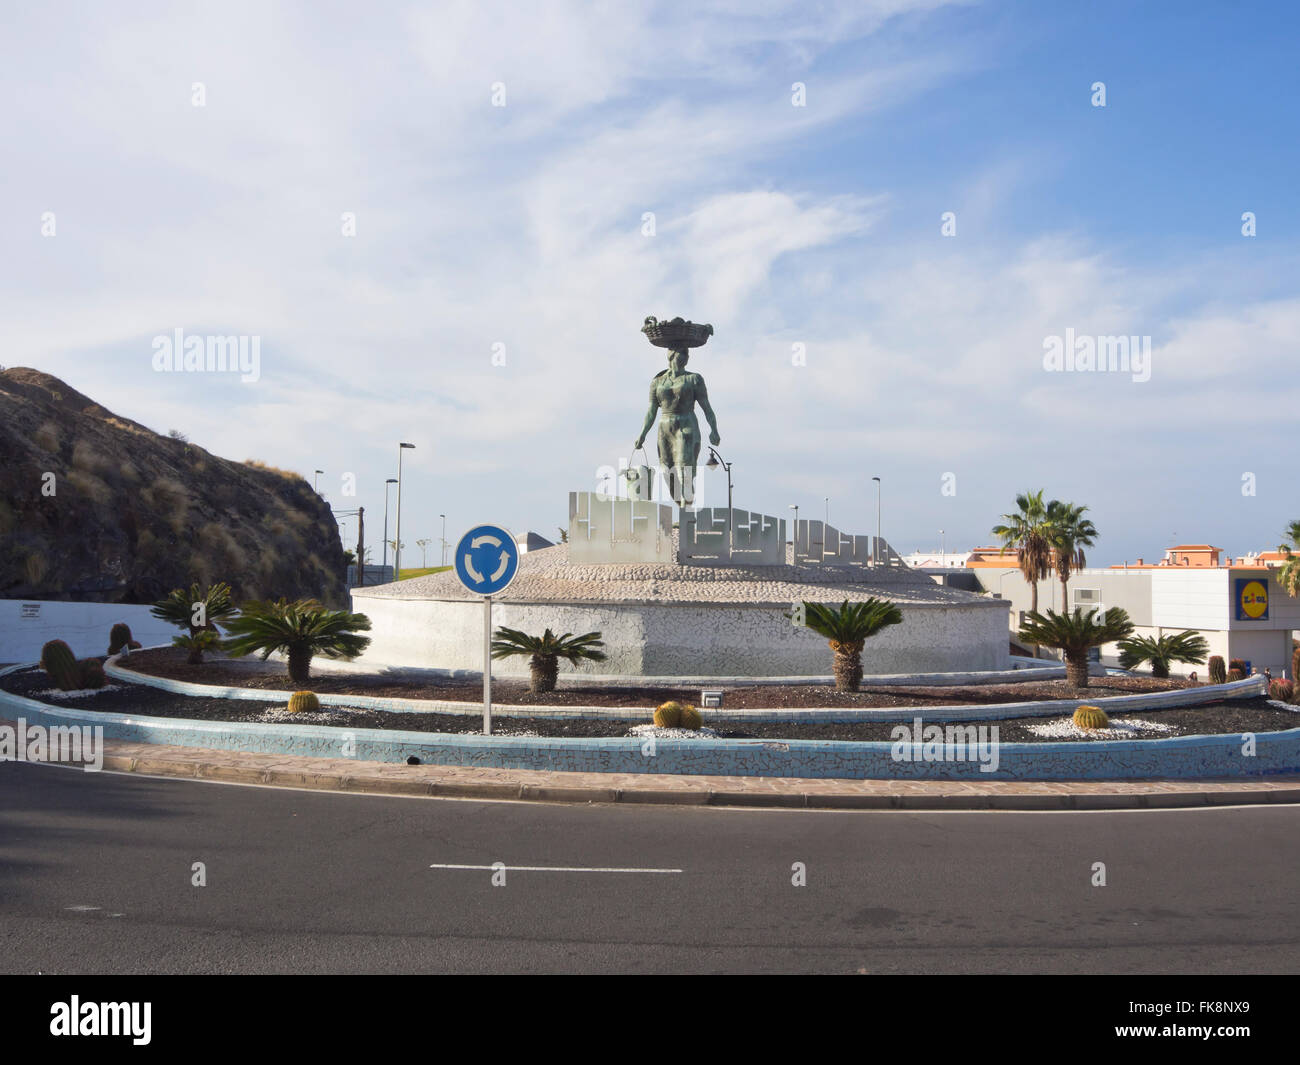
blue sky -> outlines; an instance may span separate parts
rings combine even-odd
[[[630,452],[661,357],[637,332],[647,313],[712,322],[717,334],[690,365],[707,379],[742,507],[783,513],[790,502],[856,533],[874,527],[873,474],[884,478],[884,533],[899,549],[974,546],[1025,488],[1089,504],[1102,535],[1091,562],[1155,557],[1174,540],[1210,540],[1236,554],[1273,545],[1300,509],[1294,470],[1300,304],[1296,14],[1292,4],[968,3],[922,0],[787,5],[740,3],[134,6],[130,13],[56,3],[9,10],[0,66],[0,222],[6,234],[2,362],[46,369],[118,412],[232,458],[256,458],[321,478],[331,503],[366,506],[375,538],[398,440],[409,440],[403,538],[436,537],[445,511],[450,536],[484,519],[550,534],[567,518],[567,495]],[[175,330],[262,337],[259,382],[152,371],[152,339]],[[1065,333],[1151,336],[1151,377],[1045,372],[1043,341]],[[341,474],[356,474],[357,498],[340,495]],[[356,213],[356,237],[341,235],[341,213]],[[1091,106],[1093,82],[1105,82],[1107,107]],[[1257,236],[1242,236],[1242,212],[1256,213]],[[943,212],[956,212],[956,236],[940,234]],[[793,82],[806,85],[806,107],[791,106]],[[57,235],[40,234],[45,211],[55,212]],[[206,106],[192,107],[192,83],[205,85]]]

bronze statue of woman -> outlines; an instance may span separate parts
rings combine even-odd
[[[697,462],[702,442],[695,407],[698,402],[711,428],[709,440],[714,446],[720,443],[715,414],[710,405],[704,379],[699,374],[686,371],[689,354],[685,348],[668,351],[668,368],[659,372],[651,382],[649,397],[650,405],[635,447],[641,448],[659,413],[658,452],[662,474],[666,478],[671,496],[681,506],[691,506],[694,496],[693,488]]]

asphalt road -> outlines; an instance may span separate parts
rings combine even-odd
[[[1101,813],[902,813],[577,806],[370,797],[161,780],[0,763],[0,970],[12,973],[458,972],[1237,973],[1300,971],[1300,806]],[[431,864],[489,866],[506,862],[505,886],[493,887],[491,869],[431,869]],[[1107,886],[1092,887],[1093,862],[1105,862]],[[806,863],[807,887],[791,885],[795,862]],[[205,863],[206,887],[192,886],[194,862]],[[593,869],[681,869],[677,872],[597,872]],[[567,867],[578,871],[524,871],[521,866]]]

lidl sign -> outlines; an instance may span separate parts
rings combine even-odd
[[[1267,579],[1247,578],[1235,578],[1235,586],[1236,620],[1268,620],[1268,590]]]

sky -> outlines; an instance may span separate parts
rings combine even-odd
[[[487,521],[556,538],[570,491],[595,489],[601,469],[629,459],[663,355],[638,332],[647,314],[711,323],[716,333],[689,363],[706,380],[740,507],[785,516],[791,504],[850,533],[874,532],[879,476],[882,533],[900,552],[978,547],[1023,490],[1085,504],[1100,533],[1090,564],[1154,558],[1174,542],[1211,542],[1235,555],[1276,546],[1300,507],[1295,469],[1300,321],[1300,65],[1293,60],[1300,15],[1292,3],[950,2],[443,3],[18,4],[4,0],[0,68],[0,363],[49,371],[113,411],[236,460],[255,459],[304,473],[339,510],[366,507],[368,542],[376,543],[402,440],[405,563],[429,540]],[[157,339],[183,335],[258,337],[258,375],[156,370]],[[1051,338],[1149,337],[1145,373],[1046,366]],[[702,473],[702,501],[725,505],[724,475]]]

